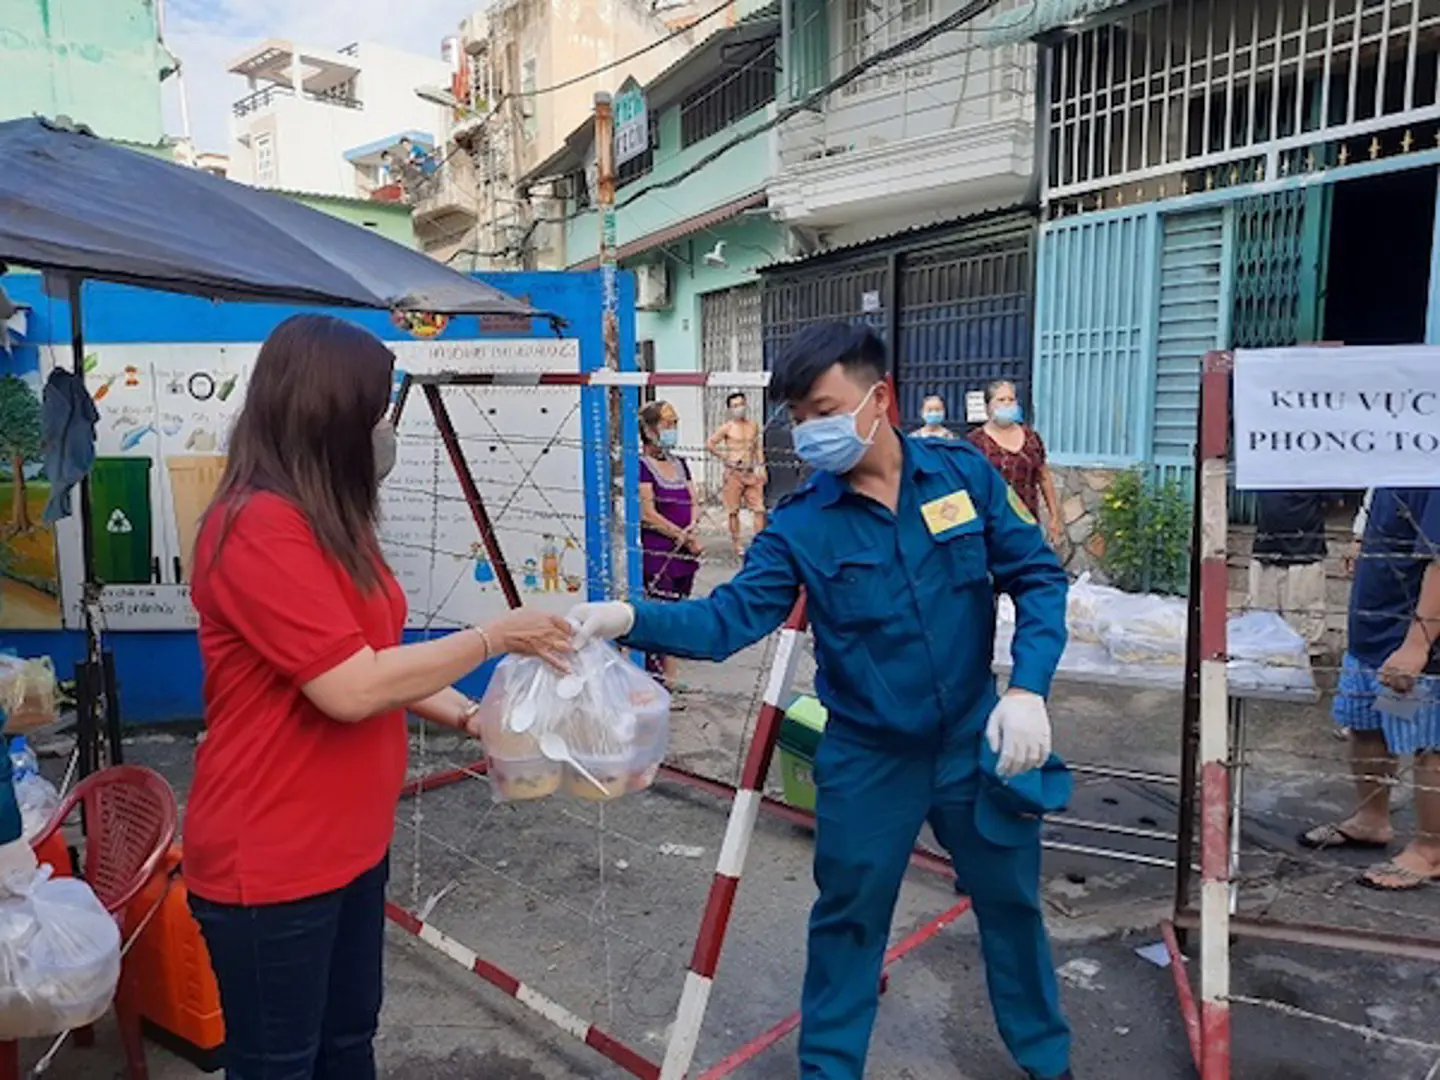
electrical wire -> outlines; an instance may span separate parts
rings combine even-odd
[[[511,97],[535,97],[555,92],[586,81],[622,66],[637,58],[655,50],[679,37],[688,34],[696,27],[724,11],[733,7],[735,0],[723,0],[723,2],[710,9],[685,26],[681,27],[637,50],[591,71],[543,88],[507,95]]]

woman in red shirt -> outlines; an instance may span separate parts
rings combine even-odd
[[[304,314],[281,323],[261,348],[231,440],[226,471],[198,538],[192,596],[199,618],[207,735],[199,751],[185,822],[185,879],[221,989],[230,1080],[369,1080],[376,1075],[372,1045],[382,997],[383,908],[389,846],[407,761],[406,709],[432,722],[468,731],[475,707],[450,684],[501,652],[539,655],[558,663],[570,645],[569,625],[557,617],[524,611],[429,642],[400,645],[407,604],[379,549],[376,531],[378,485],[395,460],[395,434],[386,416],[395,358],[379,340],[357,326],[328,316]]]
[[[986,423],[970,432],[969,438],[1002,475],[1028,511],[1038,520],[1041,516],[1041,499],[1045,504],[1045,527],[1052,547],[1060,542],[1062,527],[1058,497],[1048,465],[1045,446],[1039,434],[1024,424],[1014,385],[1007,380],[997,380],[986,386],[985,397],[988,418]]]

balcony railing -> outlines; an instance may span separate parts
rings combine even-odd
[[[233,113],[236,118],[242,118],[267,108],[280,98],[292,98],[297,96],[293,88],[281,86],[269,86],[256,91],[235,102],[233,108]],[[303,91],[299,96],[306,100],[313,101],[329,105],[354,109],[363,109],[363,103],[346,89],[338,88],[334,90],[322,92]]]

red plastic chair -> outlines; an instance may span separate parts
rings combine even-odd
[[[178,828],[178,809],[173,791],[161,775],[144,767],[124,765],[101,770],[78,783],[31,845],[38,849],[50,840],[77,808],[84,806],[85,836],[82,876],[120,926],[122,941],[128,944],[147,914],[129,912],[130,903],[155,876]],[[139,1012],[132,1006],[124,962],[114,1005],[126,1057],[128,1080],[148,1080]],[[0,1080],[19,1080],[18,1045],[0,1042]],[[88,1045],[90,1032],[82,1028],[76,1040]]]

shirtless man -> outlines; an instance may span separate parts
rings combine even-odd
[[[729,419],[714,432],[707,441],[707,450],[725,463],[725,475],[721,494],[722,502],[727,512],[734,551],[738,555],[742,553],[740,514],[742,507],[751,512],[754,531],[758,533],[765,528],[764,486],[766,478],[760,427],[747,417],[747,403],[745,393],[737,391],[727,396]]]

